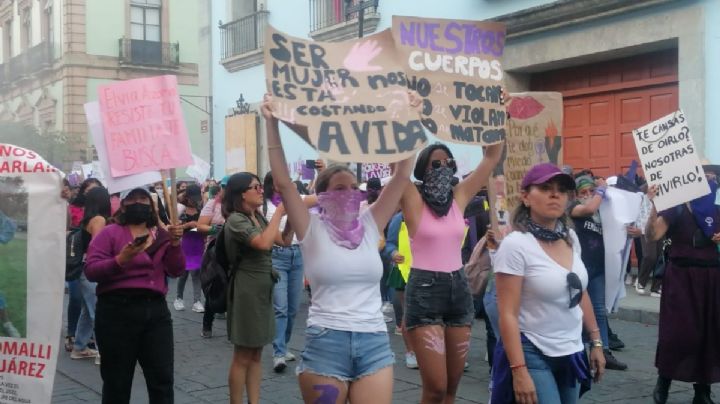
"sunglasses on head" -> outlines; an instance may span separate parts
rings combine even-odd
[[[456,163],[454,159],[450,158],[442,160],[432,160],[431,162],[431,166],[432,168],[437,169],[444,165],[445,166],[455,170],[456,166]]]
[[[568,291],[570,303],[569,304],[569,308],[573,308],[579,304],[582,298],[582,284],[580,279],[577,274],[573,272],[569,272],[566,277],[568,286]]]

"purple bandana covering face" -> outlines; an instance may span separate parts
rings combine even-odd
[[[342,247],[350,249],[355,249],[362,241],[364,234],[364,229],[359,219],[359,211],[361,202],[366,199],[366,194],[358,190],[349,190],[347,191],[329,191],[318,194],[318,204],[320,208],[320,218],[326,225],[330,236],[334,243]]]
[[[281,202],[282,204],[282,198],[280,194],[276,192],[272,195],[271,199],[271,203],[275,206],[277,207]]]

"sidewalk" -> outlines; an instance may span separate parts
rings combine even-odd
[[[652,325],[657,325],[659,316],[660,298],[650,296],[649,292],[644,295],[639,295],[633,286],[626,286],[626,296],[620,300],[620,306],[618,312],[611,315],[610,318]]]

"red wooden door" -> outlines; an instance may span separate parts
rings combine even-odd
[[[576,170],[591,169],[597,175],[605,177],[625,172],[633,159],[638,159],[631,133],[635,129],[678,109],[677,49],[671,49],[654,53],[559,70],[534,75],[531,80],[531,89],[539,91],[560,91],[564,96],[563,151],[563,162]]]

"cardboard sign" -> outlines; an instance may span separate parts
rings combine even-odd
[[[0,310],[4,318],[0,322],[0,403],[34,403],[43,404],[51,402],[53,386],[58,356],[63,307],[65,249],[66,204],[60,197],[62,186],[62,174],[34,152],[13,145],[0,143]]]
[[[510,222],[510,216],[520,202],[521,181],[531,167],[539,163],[550,162],[559,166],[562,165],[562,141],[563,101],[561,93],[549,92],[527,92],[525,93],[513,93],[507,107],[510,118],[507,123],[506,145],[501,163],[497,166],[491,183],[494,187],[495,195],[493,210],[498,218],[498,222],[501,226]]]
[[[161,174],[157,171],[149,171],[115,178],[109,175],[102,175],[110,172],[110,159],[100,114],[100,107],[98,102],[89,102],[84,105],[85,112],[89,130],[98,155],[100,172],[103,182],[110,193],[114,193],[119,192],[148,184],[152,184],[161,181]],[[86,179],[89,175],[93,175],[93,166],[88,164]],[[83,165],[83,172],[86,171],[85,165]]]
[[[651,185],[656,185],[658,189],[654,202],[657,210],[662,211],[706,195],[710,192],[710,188],[706,180],[703,169],[687,124],[687,120],[683,112],[679,110],[638,129],[632,131],[635,143],[647,181]]]
[[[504,52],[506,28],[504,24],[495,22],[454,20],[393,16],[392,28],[395,45],[405,71],[409,87],[417,91],[424,99],[421,122],[440,139],[456,143],[489,145],[501,142],[505,137],[506,111],[501,99],[504,76],[501,60]]]
[[[268,26],[265,42],[265,66],[268,89],[273,96],[273,105],[276,117],[282,120],[307,126],[311,142],[323,158],[341,162],[393,162],[408,158],[425,145],[427,140],[418,111],[410,109],[407,91],[408,81],[398,61],[390,29],[364,38],[340,43],[315,42],[289,36]]]
[[[391,170],[389,164],[379,163],[366,163],[362,165],[362,178],[364,182],[371,178],[377,178],[382,179],[391,176]]]
[[[99,87],[98,96],[104,136],[106,141],[110,167],[109,176],[118,177],[150,171],[188,166],[193,163],[188,135],[184,122],[179,100],[176,76],[167,75],[117,82]]]

